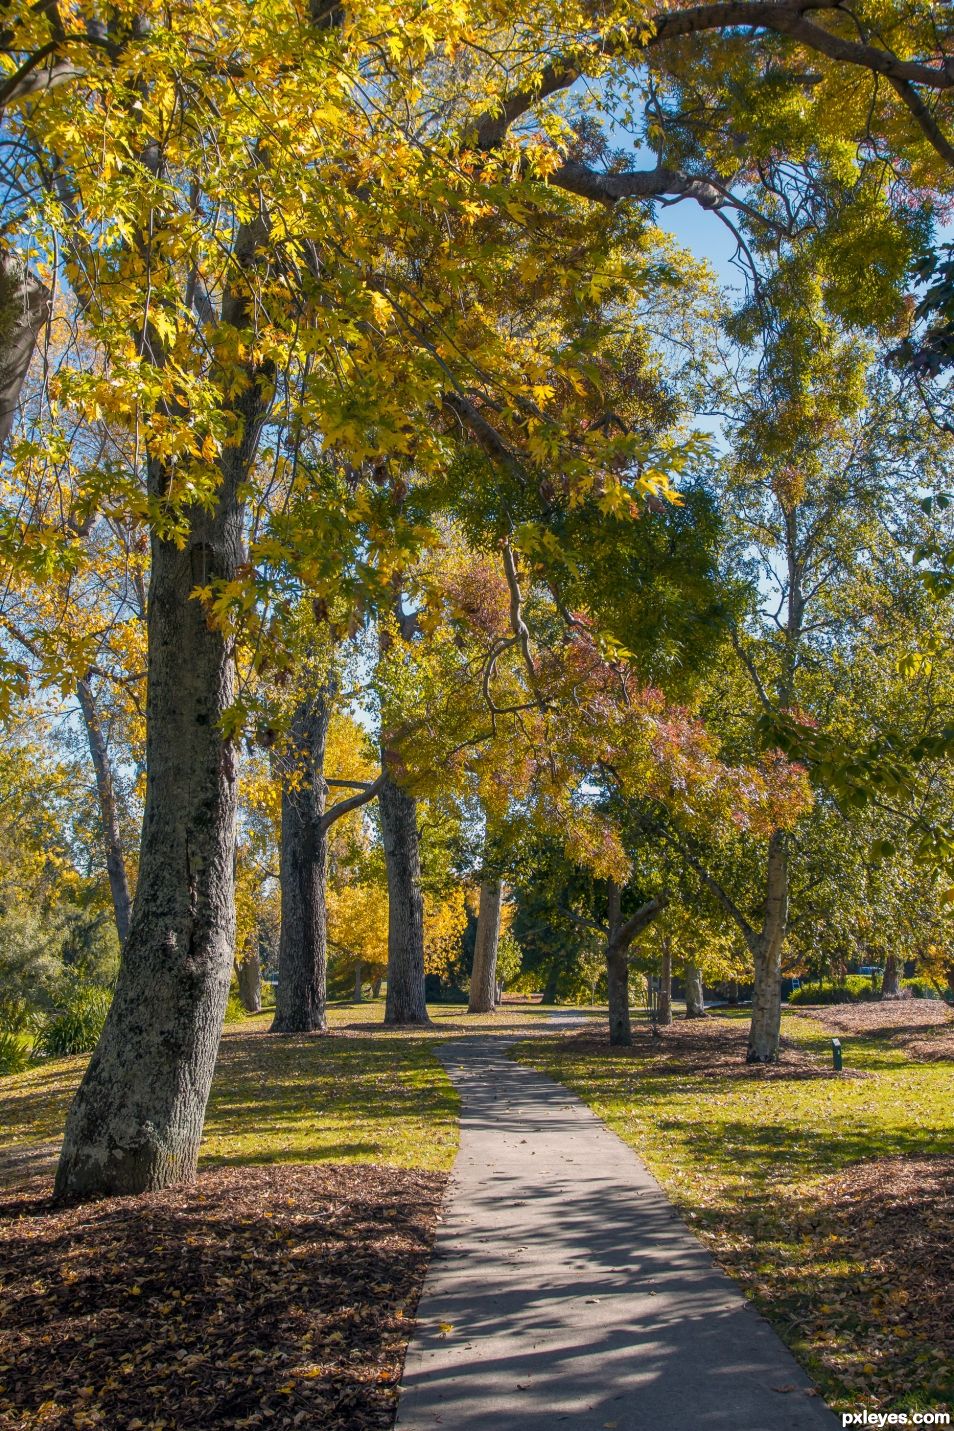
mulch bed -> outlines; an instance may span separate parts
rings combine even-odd
[[[954,1156],[887,1158],[863,1162],[825,1181],[820,1190],[818,1208],[831,1241],[832,1254],[865,1267],[860,1278],[846,1278],[829,1311],[857,1329],[868,1360],[864,1375],[865,1388],[902,1404],[906,1387],[928,1384],[936,1399],[933,1404],[950,1408],[954,1399],[954,1218]]]
[[[954,1012],[940,1000],[910,998],[897,1000],[810,1006],[803,1005],[790,1011],[818,1022],[834,1033],[883,1039],[917,1061],[931,1061],[954,1058]]]
[[[0,1424],[5,1430],[202,1431],[210,1427],[304,1427],[311,1431],[361,1431],[392,1426],[404,1356],[446,1180],[442,1174],[374,1166],[285,1166],[227,1168],[204,1173],[189,1187],[59,1210],[37,1197],[0,1204]]]
[[[678,1076],[692,1074],[708,1077],[731,1078],[792,1079],[859,1078],[867,1076],[860,1071],[847,1069],[836,1075],[829,1060],[782,1037],[780,1063],[772,1065],[750,1065],[745,1062],[748,1034],[748,1023],[708,1015],[704,1018],[689,1020],[679,1018],[654,1036],[648,1023],[634,1023],[632,1047],[609,1049],[609,1025],[601,1022],[580,1031],[568,1031],[562,1036],[577,1050],[621,1057],[634,1057],[642,1063],[649,1061],[653,1072]]]

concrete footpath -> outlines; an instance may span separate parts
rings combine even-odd
[[[509,1061],[504,1040],[488,1035],[446,1044],[440,1054],[462,1098],[461,1144],[408,1352],[397,1421],[399,1431],[695,1431],[831,1431],[839,1425],[769,1325],[753,1310],[688,1229],[639,1160],[583,1103],[559,1084]]]

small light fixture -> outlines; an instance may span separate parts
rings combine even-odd
[[[831,1041],[832,1047],[833,1067],[834,1071],[841,1071],[843,1066],[842,1061],[842,1048],[840,1039],[834,1037]]]

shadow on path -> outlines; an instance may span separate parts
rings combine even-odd
[[[594,1431],[832,1431],[838,1424],[783,1344],[693,1236],[637,1157],[564,1087],[507,1059],[505,1041],[487,1036],[456,1041],[439,1052],[462,1097],[461,1143],[406,1362],[397,1425],[400,1431],[549,1431],[562,1427]]]

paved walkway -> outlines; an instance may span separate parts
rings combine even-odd
[[[491,1035],[447,1044],[440,1053],[462,1097],[461,1144],[405,1368],[397,1425],[403,1431],[613,1431],[831,1431],[839,1425],[769,1325],[749,1306],[687,1228],[637,1157],[564,1087],[508,1060],[505,1042]]]

